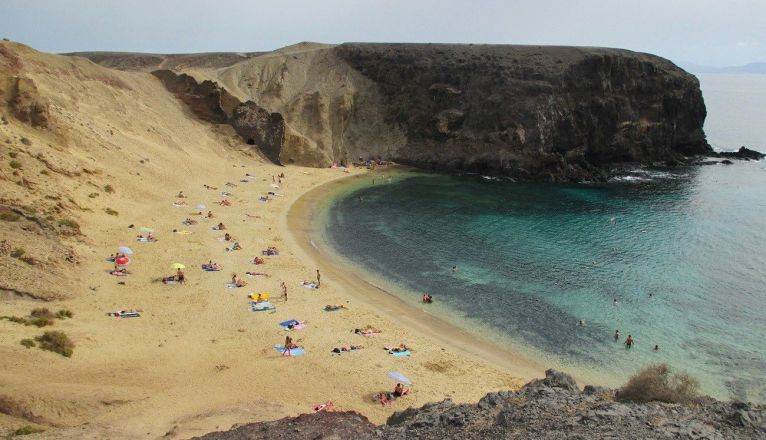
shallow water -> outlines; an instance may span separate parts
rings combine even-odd
[[[452,317],[459,324],[518,346],[528,347],[548,365],[590,372],[592,377],[605,377],[607,383],[618,384],[647,362],[666,361],[700,378],[705,393],[766,401],[766,389],[762,381],[766,365],[766,330],[764,282],[766,278],[766,164],[742,163],[727,167],[721,165],[693,168],[677,173],[637,173],[653,180],[599,185],[523,184],[484,181],[480,178],[422,174],[402,175],[390,183],[364,187],[334,201],[326,218],[329,242],[340,254],[397,287],[393,289],[414,303],[424,291],[436,296],[440,314]],[[637,342],[630,351],[622,343],[629,333]],[[611,336],[617,328],[623,334],[616,343]]]

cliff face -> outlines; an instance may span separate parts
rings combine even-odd
[[[706,112],[697,79],[667,61],[654,56],[613,49],[558,47],[413,44],[343,44],[334,49],[337,55],[374,83],[382,97],[385,122],[404,131],[407,141],[402,148],[397,149],[392,159],[420,166],[495,172],[529,179],[556,180],[599,178],[609,165],[630,162],[675,161],[686,155],[710,154],[702,128]]]
[[[222,68],[201,68],[205,63],[197,55],[195,67],[187,70],[203,86],[212,80],[241,101],[249,101],[271,113],[278,113],[284,122],[284,136],[280,145],[259,146],[276,162],[324,167],[332,163],[374,157],[430,168],[500,174],[526,180],[605,180],[613,167],[636,163],[677,163],[690,156],[713,154],[702,130],[706,111],[697,79],[666,60],[655,56],[618,49],[495,45],[401,44],[368,44],[348,43],[337,46],[302,44],[254,56]],[[108,64],[114,61],[101,55],[93,60]],[[122,65],[130,65],[124,54],[118,59]],[[259,138],[250,129],[248,139]]]

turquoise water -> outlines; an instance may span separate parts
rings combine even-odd
[[[417,173],[398,174],[392,182],[357,188],[333,201],[326,215],[326,237],[338,253],[414,305],[424,291],[436,295],[432,312],[540,360],[544,365],[561,368],[597,382],[617,386],[647,363],[666,362],[699,378],[704,393],[766,403],[766,161],[694,167],[671,173],[641,169],[605,185],[521,184],[486,180],[478,176],[462,177]],[[731,151],[744,144],[765,151],[766,75],[700,75],[701,85],[708,109],[705,130],[713,147]],[[630,351],[622,343],[629,333],[637,343]],[[618,342],[612,337],[616,328],[622,333]]]
[[[686,370],[700,379],[706,394],[766,401],[763,373],[766,369],[766,296],[764,289],[766,274],[766,164],[750,162],[727,167],[721,165],[692,168],[676,173],[639,173],[627,182],[597,185],[521,184],[485,181],[480,178],[422,174],[399,175],[392,183],[365,187],[334,201],[326,224],[330,242],[340,254],[401,288],[396,291],[415,302],[423,291],[434,294],[445,315],[472,329],[486,328],[499,338],[534,349],[547,365],[590,372],[618,385],[645,363],[664,361]],[[629,333],[637,342],[629,351],[622,343]],[[623,334],[617,343],[612,336],[616,328]]]

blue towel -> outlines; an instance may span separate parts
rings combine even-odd
[[[303,348],[293,348],[295,349],[290,349],[290,356],[301,356],[305,354]],[[278,352],[283,353],[286,351],[284,346],[280,345],[273,346]]]
[[[299,321],[292,319],[290,320],[289,320],[279,323],[280,326],[287,327],[291,325],[295,325],[299,324]]]
[[[410,356],[411,352],[408,350],[401,352],[389,352],[394,356],[399,357],[406,356]]]

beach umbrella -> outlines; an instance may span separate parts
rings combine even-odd
[[[120,257],[115,259],[115,263],[118,265],[127,265],[130,263],[130,259],[126,257]]]
[[[412,385],[412,382],[405,376],[402,373],[398,372],[389,372],[387,375],[389,378],[397,382],[399,382],[408,385]]]
[[[119,252],[126,255],[131,255],[134,253],[130,247],[124,246],[120,246],[118,249]]]
[[[175,262],[171,266],[171,268],[176,269],[183,269],[187,267],[184,264]]]
[[[259,298],[259,296],[261,300],[266,300],[270,298],[270,294],[268,293],[253,293],[249,294],[250,299],[252,299],[254,300]]]
[[[198,211],[202,211],[206,209],[206,206],[203,204],[198,204],[197,203],[196,208]]]
[[[154,229],[147,227],[143,226],[138,229],[143,232],[153,233],[154,231]]]

